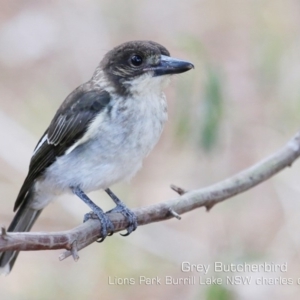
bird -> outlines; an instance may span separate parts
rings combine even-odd
[[[131,179],[141,167],[143,160],[153,148],[161,135],[164,125],[167,120],[167,107],[166,98],[163,90],[169,82],[172,75],[182,73],[195,67],[191,62],[171,57],[169,52],[164,46],[152,41],[137,40],[124,43],[107,52],[97,67],[91,79],[78,87],[68,95],[57,111],[45,132],[37,143],[30,161],[28,173],[16,199],[14,207],[15,215],[7,231],[12,232],[26,232],[30,230],[42,211],[55,197],[66,193],[73,194],[86,203],[99,220],[101,224],[101,241],[113,233],[114,227],[104,211],[91,200],[86,194],[92,191],[102,189],[109,195],[116,205],[110,212],[118,212],[124,215],[128,221],[127,236],[137,228],[137,220],[135,214],[111,191],[110,186],[118,182]],[[15,262],[19,252],[10,250],[0,253],[0,274],[9,274]],[[84,222],[91,217],[91,212],[84,216]]]

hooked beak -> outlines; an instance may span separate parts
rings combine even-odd
[[[154,76],[160,76],[170,74],[177,74],[185,72],[195,67],[192,63],[174,58],[168,56],[162,55],[161,54],[161,59],[160,64],[154,67],[153,66]]]

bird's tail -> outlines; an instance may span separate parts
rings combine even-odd
[[[30,231],[33,225],[40,214],[42,210],[35,210],[29,207],[30,199],[33,195],[33,192],[28,192],[23,202],[23,203],[18,210],[12,222],[8,228],[7,232],[25,232]],[[17,258],[19,251],[8,250],[10,251],[0,252],[0,274],[7,275],[9,274]]]

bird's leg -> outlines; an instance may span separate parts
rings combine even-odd
[[[90,207],[95,215],[98,217],[101,224],[101,236],[102,236],[99,242],[102,242],[108,235],[112,235],[114,230],[114,226],[103,210],[94,203],[79,187],[71,187],[72,192],[76,195]],[[84,216],[84,222],[91,218],[91,213],[89,213]]]
[[[115,203],[116,205],[116,207],[108,212],[117,212],[123,214],[128,221],[129,222],[129,226],[127,228],[127,233],[123,234],[120,235],[125,236],[127,236],[136,229],[138,225],[136,215],[129,209],[128,209],[122,201],[108,188],[104,190],[111,198]]]

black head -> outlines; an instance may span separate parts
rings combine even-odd
[[[116,47],[107,53],[101,63],[101,66],[104,71],[109,74],[128,79],[131,77],[135,77],[144,73],[144,69],[159,64],[161,57],[161,55],[170,56],[169,51],[164,47],[154,42],[150,41],[132,41],[120,45]]]
[[[143,75],[147,74],[151,77],[155,77],[164,75],[177,74],[190,70],[194,66],[189,62],[176,59],[170,57],[169,51],[161,45],[152,41],[132,41],[120,45],[108,52],[100,63],[101,68],[109,79],[115,84],[121,86],[128,85],[129,82]]]

